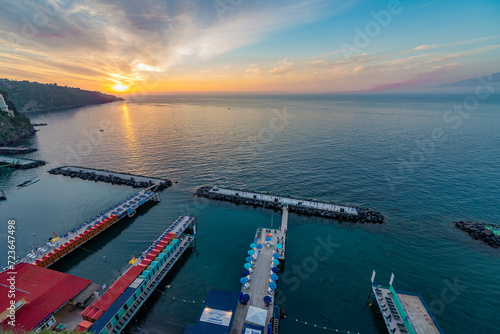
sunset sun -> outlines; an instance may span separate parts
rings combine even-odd
[[[113,86],[113,89],[114,91],[123,92],[127,91],[129,87],[128,85],[121,84],[117,84]]]

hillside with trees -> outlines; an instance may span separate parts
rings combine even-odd
[[[0,111],[0,146],[8,145],[9,144],[14,143],[19,140],[30,136],[34,134],[35,130],[32,125],[29,119],[24,115],[19,112],[13,102],[9,99],[9,95],[7,92],[0,89],[0,94],[2,94],[9,109],[14,111],[14,117],[10,117],[6,111]]]
[[[9,99],[17,108],[20,112],[41,111],[45,111],[62,109],[80,107],[88,105],[99,104],[118,101],[122,101],[124,99],[111,95],[105,94],[95,91],[90,91],[64,86],[59,86],[55,83],[51,84],[43,84],[36,82],[8,80],[9,79],[0,79],[0,90],[7,92]]]

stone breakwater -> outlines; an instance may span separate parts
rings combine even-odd
[[[469,221],[458,221],[453,224],[458,228],[466,232],[470,235],[476,240],[480,240],[495,248],[500,248],[500,235],[495,235],[493,231],[485,227],[492,227],[483,223],[477,223]],[[495,227],[500,228],[500,225]]]
[[[343,212],[334,212],[320,209],[305,207],[298,205],[289,205],[289,211],[297,214],[334,219],[345,222],[374,223],[384,223],[384,216],[379,212],[366,208],[356,207],[358,215],[350,214]],[[258,199],[246,198],[230,195],[213,192],[209,192],[212,187],[208,186],[204,186],[199,188],[194,195],[211,199],[225,201],[233,203],[237,205],[245,205],[257,207],[263,207],[277,211],[281,210],[283,206],[282,204]],[[265,195],[282,196],[268,193]],[[302,199],[306,201],[310,199]]]
[[[93,169],[96,171],[109,173],[109,175],[101,175],[91,171],[83,171],[68,170],[63,167],[58,167],[47,171],[51,174],[56,175],[68,176],[74,178],[76,177],[85,180],[93,181],[98,182],[98,181],[105,182],[113,184],[126,185],[131,186],[135,188],[145,188],[153,186],[152,191],[161,191],[171,186],[173,181],[167,180],[161,180],[161,183],[154,183],[142,181],[135,180],[134,177],[139,177],[143,178],[143,176],[135,175],[127,173],[118,173],[121,175],[125,175],[130,176],[130,178],[126,178],[118,176],[112,174],[117,174],[116,172],[105,170],[97,169]]]

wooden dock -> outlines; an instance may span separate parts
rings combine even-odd
[[[444,334],[435,320],[430,311],[424,304],[423,298],[419,294],[413,293],[396,291],[392,287],[385,287],[372,285],[372,293],[375,298],[384,322],[389,333],[394,334]]]
[[[0,156],[0,163],[3,163],[12,168],[26,169],[38,167],[46,164],[45,162],[40,160],[26,159],[16,158],[5,156]]]

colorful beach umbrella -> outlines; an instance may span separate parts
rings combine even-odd
[[[276,283],[272,282],[269,284],[269,288],[273,290],[275,290],[277,287]]]
[[[272,302],[272,297],[268,295],[265,295],[263,299],[266,304],[268,304]]]
[[[272,270],[272,272],[277,273],[275,274],[279,273],[279,268],[275,267],[273,267]]]
[[[252,250],[250,250],[246,253],[251,256],[252,255],[254,254],[254,251]]]
[[[278,249],[282,249],[283,246],[280,244],[276,244],[276,248]]]
[[[257,243],[257,248],[260,249],[262,249],[263,245],[259,243],[258,245]]]
[[[242,272],[242,276],[246,276],[250,274],[251,273],[247,270],[245,270]]]
[[[247,264],[248,263],[252,261],[252,258],[251,257],[247,257],[246,260]]]
[[[274,274],[270,276],[272,277],[270,278],[274,281],[277,281],[278,279],[278,275]]]
[[[266,241],[271,241],[272,238],[268,236],[268,237],[265,238]]]
[[[256,247],[256,245],[257,244],[254,243],[250,244],[250,248],[252,248],[252,249]]]
[[[275,253],[274,252],[273,257],[274,259],[278,259],[279,258],[279,254]]]
[[[274,259],[272,262],[274,266],[275,264],[276,266],[279,264],[279,260]]]
[[[249,263],[245,263],[244,268],[246,269],[250,269],[251,268],[251,264]]]
[[[244,302],[248,302],[250,299],[250,295],[248,294],[243,294],[241,298],[242,301]]]
[[[248,281],[249,280],[245,277],[243,277],[240,279],[240,283],[242,284],[246,284]]]

